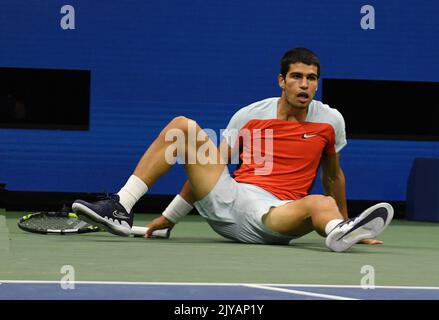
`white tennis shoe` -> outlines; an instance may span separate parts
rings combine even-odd
[[[333,229],[328,234],[325,242],[327,247],[333,251],[338,252],[346,251],[356,243],[364,239],[373,238],[380,234],[390,223],[393,217],[394,211],[392,206],[387,203],[379,203],[367,209],[358,216],[354,218],[344,221],[339,224]]]

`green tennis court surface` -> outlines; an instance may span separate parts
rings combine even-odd
[[[42,235],[27,233],[19,229],[16,224],[24,212],[4,212],[0,213],[0,280],[43,281],[61,281],[65,274],[60,271],[65,266],[73,266],[76,281],[164,283],[208,283],[253,284],[361,286],[369,274],[364,272],[372,267],[374,272],[374,286],[439,287],[439,276],[436,269],[439,264],[438,244],[439,240],[439,224],[394,220],[389,227],[379,238],[384,241],[384,245],[356,245],[346,253],[332,253],[325,247],[323,238],[314,233],[297,240],[295,245],[285,246],[253,245],[233,243],[219,236],[199,216],[189,216],[172,230],[171,239],[122,238],[103,232],[80,235]],[[135,225],[144,225],[157,216],[150,214],[136,214]]]

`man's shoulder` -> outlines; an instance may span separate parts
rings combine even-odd
[[[254,102],[240,109],[241,110],[252,111],[269,109],[274,108],[272,107],[278,103],[276,102],[280,99],[277,97],[270,97],[272,98],[268,98]]]
[[[340,111],[330,106],[329,105],[317,100],[313,100],[312,102],[312,106],[310,114],[310,121],[326,121],[331,123],[335,122],[336,123],[341,121],[344,122],[344,120],[342,115]]]
[[[241,118],[244,117],[247,119],[254,119],[261,118],[263,119],[272,117],[273,111],[276,105],[279,98],[273,97],[274,98],[269,98],[257,101],[243,107],[238,110],[234,115]]]

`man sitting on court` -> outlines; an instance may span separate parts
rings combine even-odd
[[[130,211],[134,205],[160,177],[168,171],[175,162],[175,156],[183,157],[185,169],[188,178],[182,190],[169,205],[160,217],[152,221],[148,226],[147,237],[155,230],[172,227],[195,206],[198,211],[218,234],[237,242],[265,244],[286,244],[314,230],[326,238],[326,246],[333,251],[345,251],[357,242],[378,243],[373,238],[385,229],[393,218],[393,209],[390,204],[382,203],[373,206],[355,218],[348,219],[345,195],[345,180],[339,161],[339,153],[346,144],[344,119],[337,110],[313,99],[317,89],[320,72],[319,58],[307,48],[296,48],[285,53],[282,59],[278,83],[282,91],[280,98],[270,98],[256,102],[237,111],[231,119],[218,149],[195,121],[182,117],[176,117],[161,132],[142,157],[134,172],[120,191],[107,199],[93,203],[77,200],[71,208],[83,219],[97,225],[116,235],[128,235],[135,215]],[[322,170],[322,181],[326,195],[308,195],[320,165]],[[240,165],[231,178],[226,163],[234,159],[235,155],[239,156]],[[177,136],[177,141],[168,138]],[[184,138],[178,140],[179,134]]]

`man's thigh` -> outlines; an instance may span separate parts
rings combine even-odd
[[[263,217],[262,221],[268,229],[287,235],[300,237],[314,230],[311,218],[307,212],[306,199],[301,199],[273,208],[265,215]]]
[[[226,161],[217,149],[217,147],[204,131],[193,121],[190,125],[194,126],[193,132],[195,132],[197,139],[195,140],[188,137],[187,148],[186,147],[187,155],[185,158],[185,168],[192,194],[197,201],[203,198],[213,189],[226,166]]]

